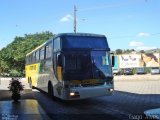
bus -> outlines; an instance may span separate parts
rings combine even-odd
[[[113,78],[112,67],[114,63],[114,60],[111,54],[107,39],[104,35],[93,34],[87,33],[62,33],[56,35],[26,55],[26,66],[25,64],[26,78],[31,88],[37,88],[46,92],[51,96],[57,97],[64,100],[75,100],[82,99],[99,96],[112,95],[114,90]]]

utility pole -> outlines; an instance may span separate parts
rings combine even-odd
[[[76,14],[77,10],[76,6],[74,6],[74,31],[76,34]]]
[[[159,72],[160,70],[160,47],[158,50],[159,56],[159,61],[158,59],[159,65]]]

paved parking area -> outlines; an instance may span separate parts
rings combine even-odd
[[[23,94],[22,95],[22,100],[34,99],[51,119],[66,120],[73,120],[78,118],[81,119],[86,120],[90,119],[95,120],[99,119],[104,120],[108,119],[113,120],[133,120],[132,115],[141,115],[147,110],[156,108],[160,108],[160,82],[159,78],[160,76],[156,75],[155,76],[147,75],[142,75],[138,76],[134,75],[136,76],[116,76],[114,81],[115,91],[114,95],[110,96],[105,96],[76,101],[65,102],[58,99],[54,100],[47,96],[46,94],[42,94],[42,93],[36,90],[31,91],[25,90]],[[0,91],[1,97],[0,96],[0,101],[9,100],[11,100],[9,96],[8,91],[4,90],[6,91]]]
[[[144,75],[128,75],[114,76],[115,90],[120,91],[128,92],[132,93],[141,94],[160,94],[160,74],[158,75],[153,75],[148,74]]]
[[[140,81],[153,80],[160,80],[160,74],[150,75],[152,74],[144,74],[140,75],[134,74],[136,75],[115,75],[114,78],[116,80],[129,80],[127,81],[133,80],[131,81],[135,80]]]

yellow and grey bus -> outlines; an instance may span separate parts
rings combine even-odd
[[[50,95],[66,100],[74,100],[87,98],[92,97],[108,95],[112,95],[114,89],[113,82],[113,78],[112,67],[114,63],[110,53],[110,49],[106,37],[103,35],[92,34],[86,33],[63,33],[57,35],[35,49],[26,55],[26,64],[25,68],[26,74],[26,78],[32,88],[37,88],[46,92]]]

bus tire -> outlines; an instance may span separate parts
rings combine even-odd
[[[48,93],[50,97],[54,98],[54,91],[53,86],[51,82],[49,82],[48,85]]]

